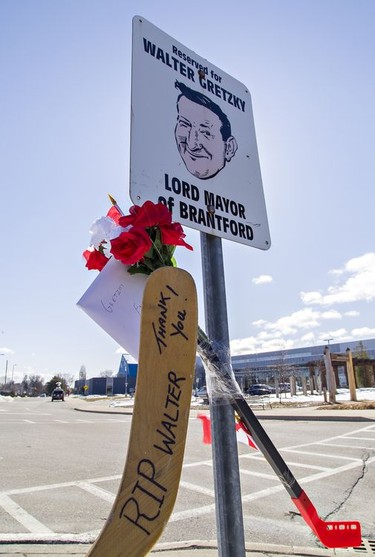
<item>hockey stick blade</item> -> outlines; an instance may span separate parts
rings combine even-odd
[[[314,506],[304,491],[301,494],[298,498],[291,498],[300,512],[305,521],[310,527],[321,542],[328,548],[339,548],[356,547],[361,545],[361,529],[359,521],[324,521],[319,517]]]

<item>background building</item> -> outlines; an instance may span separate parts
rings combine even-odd
[[[323,387],[325,374],[324,355],[325,345],[315,346],[236,356],[232,356],[232,364],[235,376],[243,391],[253,383],[262,383],[274,386],[276,381],[280,383],[288,383],[291,376],[296,377],[297,383],[301,382],[303,377],[309,380],[316,377],[316,384],[319,378]],[[357,386],[370,387],[375,385],[375,339],[368,340],[329,344],[330,355],[339,354],[345,355],[347,348],[351,350],[354,364]],[[337,364],[333,363],[337,387],[348,387],[348,380],[345,363]]]
[[[138,363],[128,363],[124,355],[122,355],[118,372],[115,377],[96,377],[88,379],[80,379],[75,381],[74,390],[74,394],[89,395],[101,395],[105,396],[133,394],[135,391]]]
[[[304,378],[314,390],[320,390],[326,386],[325,375],[324,353],[326,345],[315,346],[235,356],[232,357],[232,366],[237,381],[244,392],[251,384],[262,383],[274,387],[278,384],[288,384],[291,377],[296,377],[297,384],[301,385]],[[375,387],[375,339],[329,344],[337,387],[348,387],[348,376],[345,362],[335,360],[334,355],[345,355],[348,348],[352,354],[357,387]],[[135,390],[138,364],[128,362],[123,354],[116,377],[97,377],[89,379],[82,379],[75,381],[74,392],[78,394],[110,396],[120,394],[133,394]],[[205,372],[201,360],[197,357],[193,390],[195,391],[206,384]]]

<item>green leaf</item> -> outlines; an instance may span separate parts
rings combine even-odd
[[[128,271],[130,275],[141,274],[150,275],[153,271],[153,269],[150,269],[143,265],[138,263],[129,267]]]

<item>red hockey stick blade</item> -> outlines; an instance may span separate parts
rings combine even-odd
[[[329,548],[339,548],[356,547],[361,545],[361,529],[359,521],[349,521],[325,522],[319,517],[313,504],[303,490],[301,494],[298,498],[291,498],[300,512],[305,521],[324,545]]]

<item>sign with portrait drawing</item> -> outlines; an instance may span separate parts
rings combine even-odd
[[[270,248],[270,239],[253,118],[251,96],[246,86],[184,46],[140,16],[134,16],[133,21],[130,193],[133,204],[142,205],[146,200],[163,201],[172,211],[174,220],[200,231],[262,249]]]

